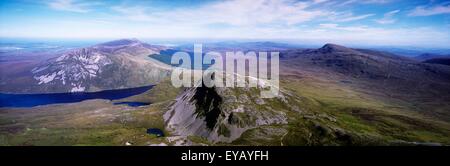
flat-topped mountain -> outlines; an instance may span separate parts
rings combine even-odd
[[[120,46],[128,46],[132,45],[145,44],[143,43],[137,39],[133,38],[131,39],[122,39],[106,42],[99,44],[97,45],[100,46],[109,46],[113,47]]]

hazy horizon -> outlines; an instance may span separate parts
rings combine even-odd
[[[73,45],[81,47],[89,46],[102,43],[116,40],[127,39],[137,39],[141,41],[146,43],[155,45],[176,46],[192,44],[213,44],[225,42],[247,43],[256,42],[270,42],[298,46],[298,48],[318,48],[323,46],[326,44],[335,44],[344,46],[352,48],[369,48],[377,49],[390,48],[395,49],[416,50],[424,52],[431,51],[436,50],[446,53],[444,54],[450,53],[450,47],[423,46],[405,45],[381,45],[383,44],[375,45],[370,45],[362,43],[341,43],[337,42],[315,41],[290,40],[282,39],[243,39],[221,38],[210,39],[208,38],[137,38],[131,37],[125,38],[12,38],[8,38],[0,37],[0,45],[17,44],[24,44],[28,43],[32,44],[41,43],[54,43],[62,45]]]
[[[334,43],[351,46],[381,46],[435,48],[450,48],[450,2],[439,0],[424,0],[418,1],[396,0],[371,0],[365,1],[343,0],[334,1],[326,0],[269,0],[189,1],[121,1],[54,0],[45,2],[37,2],[25,0],[5,0],[0,3],[1,13],[0,38],[10,38],[90,40],[111,40],[125,38],[180,40],[193,39],[229,40],[271,41],[300,42],[317,45],[328,43]]]

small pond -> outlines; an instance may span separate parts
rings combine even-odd
[[[147,134],[153,134],[157,136],[158,137],[164,137],[164,132],[161,130],[157,128],[148,128],[147,130]]]
[[[150,105],[150,103],[140,102],[117,102],[113,104],[116,105],[126,105],[132,107],[138,107],[143,106]]]

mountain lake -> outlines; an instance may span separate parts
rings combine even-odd
[[[0,107],[32,107],[42,105],[62,103],[69,103],[80,102],[85,100],[96,99],[100,99],[115,100],[124,98],[140,94],[145,92],[151,89],[154,86],[152,85],[147,86],[132,88],[112,90],[107,90],[95,92],[84,92],[64,93],[30,94],[14,94],[0,93]],[[123,104],[134,107],[146,105],[150,103],[130,102],[119,102],[113,104]]]

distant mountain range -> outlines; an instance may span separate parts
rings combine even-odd
[[[135,39],[123,39],[99,44],[93,46],[66,51],[52,58],[39,63],[31,58],[18,61],[6,62],[2,66],[1,85],[0,89],[2,92],[21,93],[95,91],[109,89],[126,88],[154,84],[169,74],[171,69],[170,62],[171,54],[177,51],[192,51],[192,46],[167,47],[147,44]],[[347,75],[354,75],[358,77],[377,78],[382,79],[396,77],[412,80],[419,79],[418,73],[432,71],[428,74],[424,73],[424,77],[436,78],[436,70],[447,70],[440,67],[425,65],[432,63],[439,63],[443,60],[427,61],[423,63],[417,62],[437,58],[448,57],[444,55],[425,54],[412,58],[401,56],[387,52],[364,49],[353,49],[333,44],[327,44],[318,49],[303,49],[296,45],[270,42],[218,42],[204,45],[204,52],[211,51],[223,52],[228,51],[280,51],[282,60],[289,60],[288,64],[305,63],[300,66],[311,68],[331,69],[335,72]],[[447,71],[439,73],[446,75]],[[401,69],[405,67],[409,70]]]
[[[445,55],[450,54],[450,49],[446,48],[426,48],[408,47],[404,47],[398,46],[400,47],[376,47],[370,48],[368,49],[375,50],[384,51],[399,55],[407,57],[414,57],[419,56],[423,54],[430,54]]]

